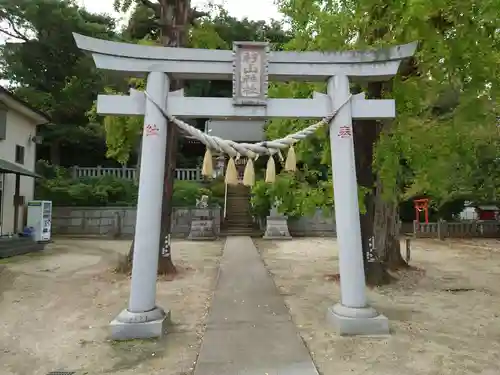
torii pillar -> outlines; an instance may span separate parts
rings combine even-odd
[[[161,223],[161,203],[163,195],[164,156],[166,151],[167,122],[160,110],[149,99],[145,104],[145,110],[142,140],[138,198],[134,239],[134,254],[132,264],[132,270],[130,294],[128,308],[124,309],[111,323],[111,337],[116,340],[122,340],[157,337],[162,337],[170,317],[170,312],[156,305],[156,287],[158,263],[159,236]],[[169,89],[169,80],[166,74],[162,72],[150,72],[147,78],[147,90],[152,99],[157,103],[165,102]]]
[[[330,124],[329,132],[331,147],[335,209],[335,217],[339,257],[339,264],[341,299],[339,303],[328,309],[327,317],[341,335],[370,335],[389,334],[389,323],[387,318],[368,305],[366,297],[365,277],[362,248],[362,242],[360,226],[359,208],[352,123],[351,106],[345,105],[339,111]],[[336,76],[329,79],[327,85],[327,92],[332,101],[332,108],[339,108],[350,95],[349,79],[345,76]]]

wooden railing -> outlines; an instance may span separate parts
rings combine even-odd
[[[74,178],[89,177],[114,176],[114,177],[126,179],[135,179],[137,172],[135,168],[122,167],[120,168],[108,168],[99,166],[95,167],[84,167],[74,166],[72,169],[72,174]],[[180,168],[175,170],[175,180],[202,181],[201,169],[197,168],[185,169]]]

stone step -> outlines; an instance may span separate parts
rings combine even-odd
[[[230,219],[226,219],[224,222],[225,225],[232,225],[230,224],[239,225],[244,224],[249,225],[253,225],[254,223],[252,219],[250,218],[248,219],[234,220]]]
[[[227,230],[228,229],[253,229],[254,227],[253,223],[228,223],[228,224],[223,226],[223,229]]]
[[[227,227],[231,225],[242,225],[253,226],[257,225],[253,220],[252,218],[237,220],[226,219],[222,222],[222,226]]]
[[[221,231],[229,231],[248,232],[252,232],[256,230],[259,230],[259,228],[256,228],[251,225],[246,225],[244,226],[233,226],[225,227],[221,228]]]
[[[245,211],[247,212],[226,212],[226,214],[225,219],[228,220],[233,218],[237,219],[246,218],[252,219],[252,216],[249,211]]]
[[[236,236],[249,236],[255,238],[259,238],[263,236],[263,232],[258,230],[250,231],[231,230],[233,231],[221,231],[220,235],[223,236],[227,237]]]

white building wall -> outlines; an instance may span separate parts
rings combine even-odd
[[[0,141],[0,159],[15,163],[16,145],[24,147],[24,164],[16,164],[30,171],[34,172],[35,168],[36,154],[36,144],[30,140],[36,133],[36,127],[32,120],[13,110],[8,110],[7,116],[6,139]],[[2,194],[1,233],[4,234],[13,232],[14,228],[14,208],[15,174],[5,174],[3,177],[4,184]],[[25,197],[25,202],[34,199],[34,177],[20,176],[20,195]],[[24,208],[20,206],[18,227],[21,231],[24,217]]]

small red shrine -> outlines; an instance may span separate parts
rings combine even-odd
[[[414,200],[415,214],[415,219],[417,223],[420,223],[420,220],[421,212],[424,212],[425,223],[428,224],[429,220],[428,209],[429,199],[425,198],[421,199],[418,199]]]
[[[500,210],[497,206],[491,205],[481,205],[476,207],[476,211],[478,216],[478,220],[490,221],[494,220],[498,220],[500,212]]]

